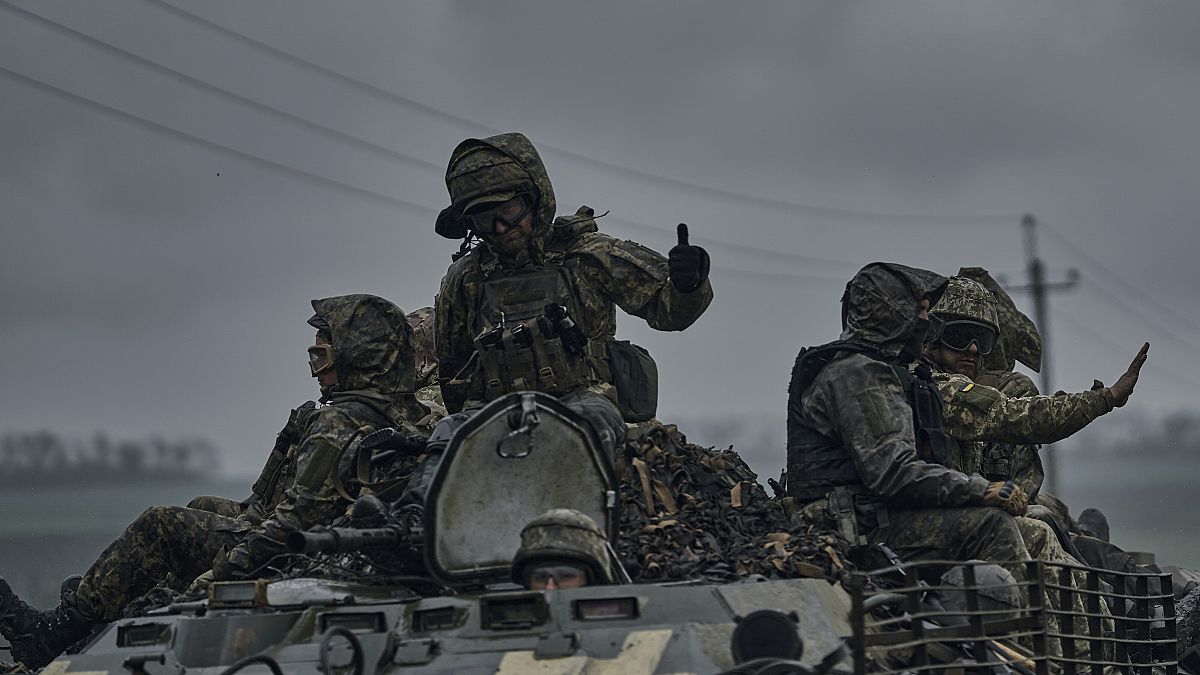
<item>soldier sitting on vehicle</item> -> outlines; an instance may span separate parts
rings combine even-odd
[[[584,513],[574,509],[552,509],[532,520],[521,530],[521,545],[512,563],[512,581],[530,590],[553,590],[612,583],[611,565],[607,539],[595,521]]]
[[[11,643],[13,658],[37,669],[98,625],[117,619],[125,605],[158,585],[170,574],[191,580],[212,567],[211,579],[253,578],[275,555],[285,552],[283,541],[287,533],[333,522],[348,506],[347,492],[358,492],[354,458],[344,452],[364,428],[399,427],[416,434],[411,423],[427,412],[413,400],[413,352],[410,328],[401,309],[381,298],[367,295],[350,295],[312,301],[316,313],[308,322],[317,329],[316,344],[308,349],[311,373],[320,383],[323,405],[294,414],[297,433],[284,439],[287,445],[265,484],[256,483],[255,492],[262,492],[258,520],[247,511],[233,518],[210,511],[178,507],[152,507],[139,516],[101,555],[87,571],[75,592],[54,609],[41,611],[28,607],[0,578],[0,633]]]
[[[1025,494],[1011,482],[990,482],[978,476],[969,476],[944,465],[952,442],[941,428],[940,396],[926,367],[911,373],[906,366],[919,357],[929,324],[928,309],[940,299],[947,285],[946,278],[931,272],[891,263],[872,263],[862,268],[848,284],[842,298],[843,333],[839,341],[802,351],[793,369],[788,402],[788,492],[802,507],[802,514],[820,527],[840,531],[851,545],[884,544],[906,560],[981,560],[1002,563],[1030,558],[1012,516],[1025,513]],[[1026,578],[1023,564],[1009,569],[1018,580]]]

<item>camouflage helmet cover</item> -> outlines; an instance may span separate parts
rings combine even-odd
[[[958,317],[972,320],[989,325],[999,333],[999,325],[994,295],[977,281],[958,276],[950,278],[947,289],[940,299],[931,309],[931,313],[944,317]]]
[[[525,585],[525,573],[529,566],[541,560],[566,559],[583,563],[589,569],[589,582],[593,584],[607,584],[613,582],[606,537],[594,520],[576,509],[552,509],[531,520],[521,531],[521,545],[512,562],[512,578],[515,583]]]
[[[983,267],[964,267],[959,269],[959,275],[979,282],[995,296],[999,327],[999,337],[998,348],[984,358],[983,363],[985,368],[1000,370],[1012,370],[1018,360],[1035,372],[1040,372],[1042,351],[1040,333],[1032,320],[1017,308],[1015,303],[1005,289]]]
[[[519,133],[506,133],[481,139],[466,139],[457,146],[451,154],[446,173],[446,182],[453,208],[461,213],[469,208],[483,203],[505,201],[520,193],[531,193],[539,200],[535,231],[548,231],[554,218],[556,206],[553,190],[544,165],[536,149],[527,137]]]

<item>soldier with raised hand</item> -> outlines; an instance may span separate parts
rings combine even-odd
[[[862,268],[848,284],[842,299],[843,334],[838,341],[800,352],[789,385],[787,491],[801,506],[804,516],[839,530],[852,544],[883,543],[907,561],[927,559],[980,560],[1003,563],[1029,558],[1012,516],[1025,513],[1025,495],[1016,485],[966,475],[945,465],[953,446],[941,427],[941,398],[926,367],[911,372],[907,366],[919,357],[929,324],[928,310],[944,293],[948,280],[932,272],[892,263],[872,263]],[[1019,580],[1026,578],[1022,565],[1009,569]]]
[[[276,555],[286,551],[282,542],[287,532],[329,524],[346,509],[358,488],[355,457],[347,449],[360,434],[384,427],[397,427],[411,434],[420,432],[412,423],[428,414],[413,398],[414,360],[411,329],[402,310],[384,299],[368,295],[348,295],[312,301],[315,315],[308,321],[317,331],[315,344],[308,350],[311,373],[319,381],[324,406],[303,406],[288,424],[295,434],[280,435],[287,448],[255,485],[256,505],[233,518],[214,512],[229,505],[209,504],[214,510],[159,506],[146,510],[106,549],[84,575],[76,591],[54,609],[42,611],[27,607],[0,578],[0,633],[11,643],[13,658],[30,668],[39,668],[98,625],[117,619],[125,605],[160,584],[170,573],[181,579],[193,579],[213,567],[210,579],[252,578]]]
[[[925,357],[935,368],[934,378],[943,397],[945,430],[961,445],[956,467],[967,473],[976,473],[992,480],[1012,480],[1028,494],[1036,495],[1041,486],[1040,463],[1024,462],[1031,469],[1018,473],[1023,464],[1016,461],[1016,447],[1056,442],[1072,435],[1101,416],[1126,403],[1133,391],[1148,353],[1148,342],[1143,346],[1127,369],[1111,387],[1099,387],[1082,392],[1049,396],[1009,396],[998,389],[976,381],[983,363],[999,346],[1001,332],[993,293],[978,282],[964,277],[953,277],[945,294],[931,311],[936,325],[924,350]],[[1001,382],[1011,390],[1020,390],[1020,380],[1005,377]]]
[[[625,435],[625,422],[653,418],[654,406],[645,395],[656,388],[655,376],[644,363],[648,356],[615,339],[617,306],[660,330],[685,330],[705,311],[714,296],[708,279],[709,259],[703,248],[688,244],[686,225],[678,226],[679,242],[665,257],[641,245],[599,233],[592,209],[581,207],[575,215],[557,218],[554,192],[540,156],[528,138],[518,132],[464,141],[452,151],[445,178],[452,204],[440,214],[436,230],[445,237],[463,239],[463,247],[443,278],[435,304],[435,340],[439,380],[446,408],[452,413],[477,406],[512,391],[535,390],[551,393],[584,415],[611,457]]]

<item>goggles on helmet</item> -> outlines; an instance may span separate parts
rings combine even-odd
[[[495,225],[498,221],[510,228],[521,221],[532,210],[534,201],[530,195],[524,194],[518,194],[511,199],[494,205],[486,205],[485,208],[474,209],[464,214],[464,219],[470,228],[478,234],[491,234],[495,232]]]
[[[308,358],[312,376],[315,377],[333,367],[334,363],[334,354],[333,347],[328,344],[320,344],[308,347]]]
[[[533,585],[545,586],[552,578],[559,586],[574,586],[583,585],[587,580],[587,572],[583,566],[573,564],[559,563],[560,564],[534,566],[528,571],[529,583]]]
[[[989,355],[997,345],[997,334],[995,329],[986,324],[971,320],[950,320],[944,322],[934,339],[947,348],[957,351],[967,351],[972,343],[976,344],[979,355]]]

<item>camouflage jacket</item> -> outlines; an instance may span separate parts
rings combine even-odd
[[[987,480],[919,459],[912,411],[900,380],[890,362],[862,354],[842,354],[818,372],[811,384],[799,391],[792,390],[789,405],[789,448],[803,436],[829,439],[845,449],[862,484],[868,492],[886,503],[911,507],[956,506],[980,502],[987,486]],[[926,271],[893,264],[874,263],[863,268],[850,283],[843,298],[844,339],[870,345],[886,358],[895,354],[895,363],[901,363],[903,349],[926,330],[917,317],[918,301],[925,296],[934,304],[946,287],[946,279]],[[793,465],[804,467],[804,456],[789,460],[789,475]]]
[[[1044,475],[1037,454],[1037,445],[1059,441],[1077,432],[1097,418],[1111,411],[1113,404],[1111,391],[1105,388],[1070,394],[1009,396],[999,389],[976,382],[963,375],[936,371],[934,377],[943,398],[944,429],[959,442],[961,455],[957,468],[966,473],[981,474],[1017,481],[1028,493],[1036,494]],[[1035,388],[1027,378],[1016,373],[997,376],[993,373],[979,377],[995,381],[1010,392],[1026,394]],[[985,467],[996,459],[1009,465],[1008,473]]]
[[[445,275],[435,302],[434,342],[437,353],[438,377],[447,410],[456,413],[473,393],[448,386],[451,380],[470,374],[463,372],[474,352],[473,339],[496,322],[496,318],[483,316],[480,310],[484,282],[532,266],[560,265],[569,278],[575,303],[559,298],[558,303],[578,306],[581,315],[572,317],[590,340],[612,340],[616,330],[616,307],[645,320],[657,330],[685,330],[706,310],[714,295],[709,280],[689,293],[679,292],[670,281],[667,257],[639,244],[599,233],[591,210],[583,206],[575,216],[555,220],[555,196],[545,168],[532,145],[521,134],[506,134],[481,141],[518,161],[541,195],[529,253],[511,260],[482,243],[454,262]],[[547,251],[555,247],[560,251],[552,257]]]
[[[969,476],[953,469],[918,459],[912,422],[912,412],[899,379],[890,365],[861,354],[853,354],[837,359],[819,373],[801,401],[806,426],[828,437],[839,439],[850,450],[862,481],[869,490],[886,502],[907,506],[946,506],[965,505],[981,499],[988,481],[976,476]]]
[[[388,301],[373,296],[352,295],[313,301],[317,314],[309,323],[331,331],[341,385],[324,397],[327,404],[297,416],[298,439],[289,446],[271,489],[261,497],[260,504],[235,520],[232,528],[247,532],[240,544],[227,554],[233,569],[245,575],[286,550],[282,541],[289,532],[329,524],[345,511],[360,487],[355,453],[346,451],[361,433],[392,425],[407,433],[421,433],[415,422],[428,422],[427,412],[411,395],[414,386],[412,332],[402,312]]]

